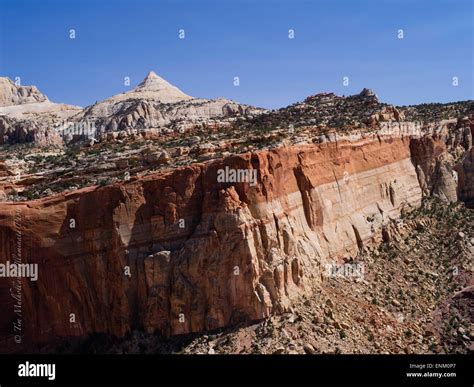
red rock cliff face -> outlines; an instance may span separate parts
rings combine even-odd
[[[193,165],[112,186],[89,188],[39,201],[0,204],[0,263],[13,259],[20,238],[22,262],[39,264],[39,281],[22,280],[23,303],[22,307],[24,344],[48,342],[61,337],[84,336],[92,332],[104,332],[121,336],[131,329],[139,327],[172,335],[218,328],[245,320],[256,320],[288,309],[293,299],[308,291],[321,280],[326,263],[355,252],[371,239],[384,222],[399,216],[402,209],[420,205],[422,194],[410,151],[410,140],[399,138],[380,140],[371,138],[352,142],[300,145],[235,156],[202,164]],[[0,317],[1,348],[11,348],[15,315],[10,294],[11,280],[2,278],[0,282],[0,298],[4,307]],[[257,170],[257,183],[218,183],[218,170],[227,166],[231,169]],[[130,269],[131,276],[125,275],[126,266]]]

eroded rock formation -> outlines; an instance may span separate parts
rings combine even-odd
[[[16,105],[40,102],[48,101],[47,97],[43,94],[34,86],[21,86],[16,84],[7,78],[0,77],[0,106],[5,106]]]
[[[458,186],[458,191],[459,199],[465,202],[468,207],[474,207],[474,148],[471,148],[469,152],[467,152],[462,161],[457,167],[459,183]]]
[[[321,269],[327,262],[351,255],[375,237],[384,223],[399,216],[402,210],[418,206],[422,196],[415,169],[410,158],[410,139],[395,138],[379,141],[373,138],[353,142],[295,146],[234,156],[221,160],[186,167],[113,186],[90,188],[29,203],[1,206],[0,211],[0,261],[5,262],[15,249],[15,216],[20,219],[19,226],[22,236],[24,262],[38,263],[40,270],[39,282],[22,281],[25,294],[24,319],[36,322],[27,326],[26,338],[35,342],[52,340],[56,337],[81,336],[91,332],[106,332],[121,336],[135,326],[172,335],[217,328],[241,321],[255,320],[289,309],[292,299],[311,289],[321,278]],[[248,183],[217,183],[217,171],[226,166],[237,169],[257,169],[258,182],[254,187]],[[8,311],[1,316],[2,333],[7,334],[14,316]],[[2,283],[2,294],[8,293],[9,284]],[[125,266],[130,267],[131,277],[124,275]],[[76,314],[76,323],[70,323],[70,313]],[[72,219],[76,228],[70,228]]]
[[[6,144],[31,143],[38,145],[61,145],[63,141],[57,131],[53,130],[54,126],[61,124],[75,115],[79,113],[82,109],[76,106],[53,103],[34,86],[18,86],[9,79],[0,77],[0,145]]]
[[[145,130],[156,135],[170,129],[185,131],[197,126],[206,125],[218,125],[223,126],[227,125],[238,117],[245,117],[261,114],[264,110],[225,99],[219,99],[213,100],[191,97],[151,71],[144,80],[135,88],[127,92],[119,94],[86,108],[77,119],[80,122],[92,122],[95,129],[94,136],[101,138],[116,138],[118,134],[127,135],[135,134]]]
[[[315,292],[322,280],[328,264],[349,262],[381,241],[388,245],[396,241],[399,216],[419,207],[424,196],[435,196],[446,202],[472,202],[472,135],[474,128],[472,102],[416,107],[397,107],[380,103],[374,93],[366,88],[356,96],[338,97],[331,93],[318,94],[294,105],[270,112],[225,100],[208,100],[191,98],[152,72],[137,88],[84,109],[38,100],[31,89],[24,103],[0,108],[0,143],[73,144],[74,126],[87,121],[94,123],[91,143],[52,151],[0,150],[9,157],[0,161],[0,264],[21,256],[21,262],[39,265],[39,281],[21,280],[21,304],[23,346],[14,345],[14,325],[17,314],[11,280],[0,279],[0,301],[5,307],[0,317],[0,348],[5,351],[26,350],[37,344],[46,344],[73,337],[83,338],[92,333],[106,333],[121,337],[137,328],[169,336],[204,331],[262,319],[291,309],[295,301]],[[157,131],[159,138],[137,138],[140,131]],[[233,171],[237,179],[220,179],[221,171]],[[429,113],[441,119],[429,121]]]
[[[155,137],[167,132],[178,131],[185,132],[192,128],[204,126],[229,126],[238,118],[251,117],[262,113],[266,110],[220,98],[214,100],[190,97],[155,73],[151,71],[137,87],[94,104],[83,109],[75,106],[53,103],[34,86],[16,86],[9,78],[0,78],[0,144],[31,143],[35,145],[62,145],[86,138],[94,138],[106,140],[121,138],[140,133]]]

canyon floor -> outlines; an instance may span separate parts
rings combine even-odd
[[[38,352],[68,352],[103,353],[245,354],[386,354],[467,353],[473,350],[474,290],[469,284],[469,273],[472,268],[474,252],[474,210],[468,209],[462,204],[446,204],[437,199],[426,198],[421,208],[407,214],[387,233],[384,243],[366,248],[352,259],[350,263],[364,263],[364,279],[352,279],[341,276],[326,279],[315,289],[312,296],[301,298],[288,313],[271,317],[262,321],[195,335],[184,335],[168,339],[137,330],[123,338],[95,333],[85,340],[68,342],[58,346],[38,348]]]

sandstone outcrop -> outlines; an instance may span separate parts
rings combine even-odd
[[[112,97],[85,109],[78,120],[93,123],[95,130],[94,135],[99,138],[107,138],[108,133],[121,132],[129,135],[147,131],[160,135],[170,129],[184,132],[203,125],[229,126],[232,121],[239,117],[246,117],[259,114],[265,110],[241,104],[225,99],[210,100],[190,97],[151,71],[144,80],[135,88],[129,91]]]
[[[59,133],[53,127],[62,125],[73,116],[79,113],[82,109],[76,106],[53,103],[34,86],[16,86],[10,79],[0,77],[0,144],[33,143],[39,145],[62,145],[63,141]]]
[[[462,190],[461,186],[466,187],[466,176],[458,177],[459,170],[464,173],[464,169],[458,165],[459,161],[464,157],[468,158],[469,150],[472,149],[472,131],[474,127],[470,117],[442,121],[434,127],[425,128],[425,135],[419,135],[411,141],[412,155],[412,160],[416,168],[420,185],[425,195],[433,195],[438,197],[447,202],[455,202],[459,199],[458,191]],[[426,133],[433,133],[427,136]]]
[[[151,71],[138,86],[131,90],[114,96],[83,109],[75,106],[52,103],[33,86],[29,87],[17,86],[8,78],[0,78],[0,144],[33,143],[39,146],[68,144],[86,138],[94,138],[106,141],[116,139],[119,135],[123,138],[141,133],[149,132],[153,137],[178,131],[185,132],[193,128],[205,126],[228,127],[238,118],[244,118],[260,114],[266,110],[224,99],[213,100],[191,97]]]
[[[467,206],[473,208],[474,206],[474,148],[471,148],[469,152],[466,152],[466,154],[461,162],[457,167],[458,177],[458,194],[461,201],[465,202]]]
[[[20,220],[23,248],[23,261],[39,264],[40,275],[37,283],[23,282],[26,302],[23,311],[26,320],[34,321],[25,333],[29,341],[45,342],[56,337],[83,336],[91,332],[106,332],[121,336],[134,327],[170,334],[180,334],[217,328],[242,321],[257,320],[289,309],[292,300],[310,290],[312,285],[320,280],[325,263],[355,254],[369,242],[384,223],[398,217],[401,211],[419,206],[421,192],[410,156],[410,141],[397,138],[381,142],[375,139],[351,143],[304,145],[236,156],[182,168],[122,184],[98,188],[91,188],[24,204],[0,206],[0,263],[7,260],[15,247],[15,214]],[[217,183],[217,170],[225,167],[257,170],[257,185]],[[0,317],[3,334],[7,334],[13,315],[7,311]],[[1,295],[8,293],[8,284],[1,282]],[[77,324],[69,323],[70,312],[77,316]],[[131,271],[130,277],[123,273],[127,265]],[[75,220],[76,228],[70,228],[71,219]]]
[[[18,86],[8,78],[0,77],[0,106],[7,106],[25,104],[41,102],[48,101],[47,97],[43,94],[34,86]]]

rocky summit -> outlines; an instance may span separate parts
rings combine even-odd
[[[24,339],[21,345],[14,344],[11,327],[16,311],[10,307],[0,314],[0,347],[4,352],[212,353],[465,353],[472,350],[474,225],[473,151],[474,101],[396,107],[380,101],[374,91],[367,89],[348,97],[323,92],[277,110],[267,110],[224,99],[192,98],[151,71],[135,88],[84,108],[51,102],[34,87],[21,87],[4,78],[0,84],[0,264],[5,264],[16,253],[24,264],[38,265],[37,281],[21,281],[25,299],[22,306]],[[0,281],[0,299],[11,304],[11,282]]]
[[[146,77],[136,88],[129,92],[124,94],[131,95],[137,93],[150,93],[150,96],[147,98],[153,99],[165,103],[169,103],[178,102],[184,100],[192,99],[193,98],[185,94],[180,90],[162,78],[158,76],[154,71],[150,71]],[[141,95],[137,95],[138,98]]]
[[[70,119],[82,110],[80,107],[63,104],[53,103],[34,86],[21,86],[14,83],[9,79],[0,77],[0,145],[5,144],[10,144],[29,143],[37,145],[61,145],[63,141],[59,133],[52,128],[56,125]]]
[[[0,106],[6,106],[27,104],[31,103],[44,102],[48,100],[46,96],[41,93],[35,86],[29,86],[25,87],[16,84],[7,78],[0,77]]]

